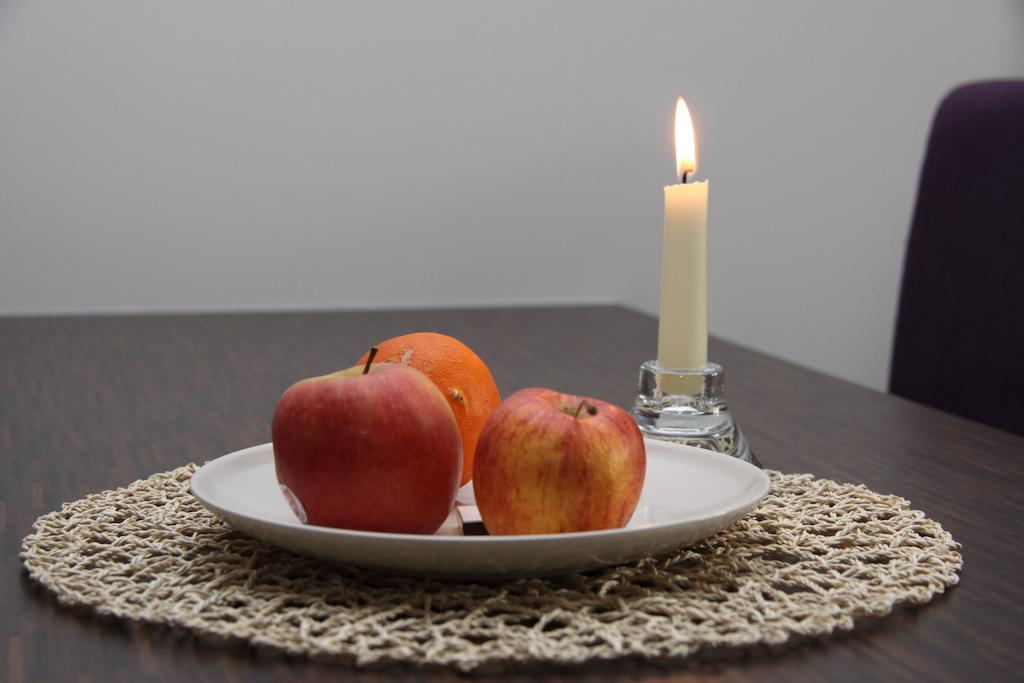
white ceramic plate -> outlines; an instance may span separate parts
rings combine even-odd
[[[348,530],[301,524],[292,512],[280,491],[275,475],[272,444],[264,444],[232,453],[205,464],[194,473],[189,489],[209,509],[235,527],[269,543],[303,554],[363,567],[421,576],[480,579],[561,574],[621,563],[692,544],[729,526],[756,506],[769,493],[770,480],[762,470],[736,459],[687,446],[646,439],[647,474],[638,507],[625,529],[573,533],[518,536],[409,535]]]

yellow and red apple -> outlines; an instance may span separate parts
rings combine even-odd
[[[539,388],[523,389],[507,398],[489,417],[478,441],[474,471],[474,489],[477,505],[489,534],[541,534],[619,528],[628,522],[638,503],[645,476],[646,457],[642,434],[628,413],[610,403]]]
[[[432,534],[439,528],[453,507],[462,469],[462,441],[452,411],[439,389],[423,373],[403,365],[381,364],[354,368],[297,382],[284,393],[273,415],[272,434],[276,475],[287,500],[301,520],[311,524],[349,529],[401,533]]]

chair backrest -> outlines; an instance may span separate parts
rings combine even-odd
[[[915,211],[906,253],[890,377],[890,392],[1018,434],[1024,434],[1024,81],[979,82],[957,88],[944,99],[936,113],[921,174]]]

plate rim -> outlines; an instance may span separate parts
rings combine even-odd
[[[227,509],[213,502],[202,490],[213,472],[234,462],[252,456],[253,452],[268,450],[273,458],[273,442],[255,445],[224,454],[206,462],[194,471],[189,482],[189,492],[207,508],[219,516],[228,518],[240,516],[281,530],[323,533],[340,538],[423,544],[476,544],[543,543],[556,541],[594,539],[613,539],[645,532],[665,531],[680,525],[690,525],[709,522],[744,509],[745,515],[767,497],[771,488],[771,480],[765,471],[753,465],[727,455],[692,446],[652,439],[644,437],[645,444],[652,443],[658,446],[681,450],[690,456],[732,463],[725,467],[750,468],[761,482],[754,493],[732,503],[729,507],[719,508],[699,516],[654,523],[636,528],[623,527],[612,529],[540,534],[464,536],[383,532],[338,528],[303,523],[298,520],[286,522],[259,517]]]

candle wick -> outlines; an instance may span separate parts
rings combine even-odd
[[[682,175],[681,178],[681,183],[686,185],[687,181],[687,175],[688,177],[689,170],[684,170]]]

